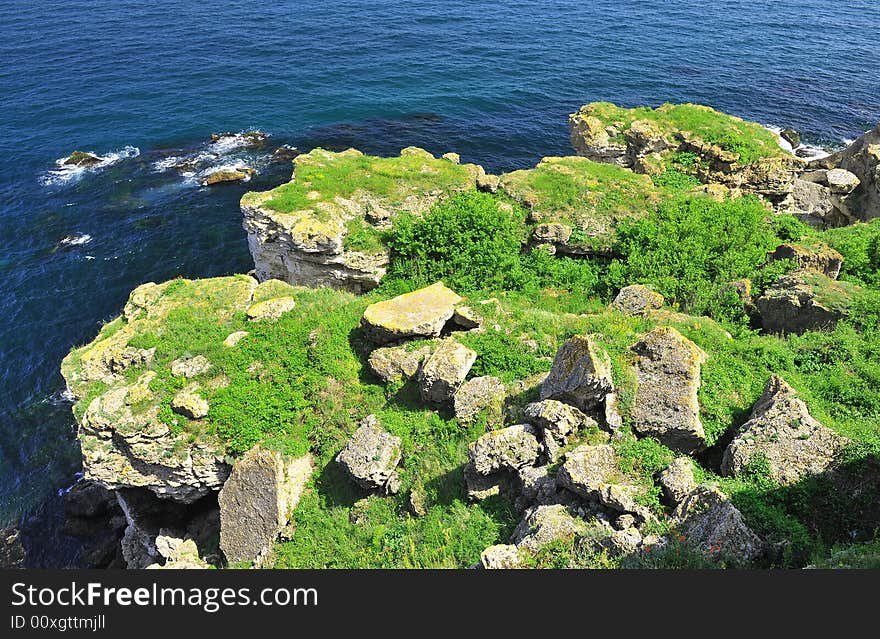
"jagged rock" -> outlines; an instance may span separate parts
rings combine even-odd
[[[800,136],[797,131],[790,127],[785,127],[780,133],[780,137],[786,141],[794,148],[800,146],[801,142]]]
[[[636,526],[636,518],[632,514],[626,513],[619,516],[615,519],[613,523],[613,527],[617,530],[625,531],[632,527]]]
[[[742,472],[756,456],[762,456],[769,464],[770,478],[783,485],[794,483],[806,476],[823,473],[831,466],[836,455],[849,441],[823,425],[811,416],[805,403],[797,397],[796,391],[781,378],[774,375],[768,380],[761,397],[753,408],[750,418],[743,426],[725,451],[721,469],[723,474],[735,476]]]
[[[419,486],[414,486],[410,491],[408,502],[409,510],[415,517],[422,517],[426,515],[428,511],[427,495],[423,487]]]
[[[452,152],[448,152],[441,155],[441,158],[449,161],[455,164],[460,164],[460,154]]]
[[[487,425],[500,425],[503,421],[503,404],[506,397],[506,387],[498,377],[484,376],[471,379],[463,383],[454,396],[454,409],[456,418],[462,423],[468,423],[474,420],[481,411],[486,411]]]
[[[616,393],[609,393],[605,399],[604,412],[605,424],[612,433],[618,433],[623,427],[623,417],[621,413]]]
[[[238,342],[249,334],[248,331],[236,331],[227,336],[224,340],[223,344],[227,347],[231,348],[237,345]]]
[[[540,452],[540,446],[537,439],[538,432],[529,424],[519,424],[487,433],[469,445],[469,454],[470,462],[477,473],[486,476],[505,469],[510,469],[514,470],[534,464]]]
[[[90,152],[77,151],[72,152],[62,163],[62,165],[67,166],[90,167],[99,164],[104,161],[104,158]]]
[[[847,196],[847,207],[856,219],[866,221],[880,216],[880,124],[856,140],[846,149],[811,163],[811,166],[832,170],[843,169],[855,176],[860,181]],[[855,181],[849,176],[839,173],[828,181],[832,190],[838,188],[844,191],[852,186]],[[830,185],[833,179],[834,186]]]
[[[551,435],[556,442],[563,445],[567,443],[569,435],[584,427],[597,426],[596,422],[576,408],[555,400],[550,399],[531,403],[524,408],[524,415],[529,422]]]
[[[383,344],[404,339],[437,337],[453,315],[457,304],[461,301],[460,297],[441,282],[367,307],[361,321],[366,336],[375,343]]]
[[[220,547],[228,562],[257,561],[264,557],[279,534],[287,524],[313,471],[313,462],[310,455],[294,458],[256,446],[235,461],[230,475],[219,494],[218,498],[220,509]]]
[[[517,546],[510,544],[499,544],[488,547],[481,553],[480,560],[481,566],[485,569],[515,569],[521,566],[521,560]]]
[[[268,139],[268,135],[262,131],[254,130],[240,133],[226,132],[217,134],[215,133],[210,136],[212,142],[233,141],[243,145],[252,146],[257,146],[263,143]]]
[[[611,483],[600,486],[597,495],[600,504],[617,512],[633,514],[640,523],[654,520],[653,514],[648,508],[638,503],[637,498],[643,491],[635,486],[623,484]]]
[[[255,169],[248,167],[239,167],[234,169],[223,169],[214,171],[206,175],[202,182],[202,186],[208,186],[223,183],[243,181],[247,181],[256,173]]]
[[[797,244],[781,244],[768,256],[771,261],[780,260],[792,260],[802,269],[812,269],[820,272],[832,279],[837,279],[843,263],[843,257],[840,253],[824,244],[816,247],[809,247]]]
[[[761,315],[762,326],[765,332],[784,334],[790,333],[801,334],[809,330],[834,330],[838,322],[849,313],[852,297],[857,288],[849,283],[834,281],[818,272],[808,269],[795,271],[782,276],[757,299],[755,303]]]
[[[841,194],[849,194],[860,184],[860,180],[856,175],[845,169],[836,168],[827,171],[825,175],[826,182],[832,193]]]
[[[208,402],[204,399],[195,391],[184,389],[176,394],[171,403],[171,407],[174,412],[194,420],[201,419],[208,415],[209,409]]]
[[[376,417],[371,415],[363,420],[346,445],[336,458],[337,463],[341,464],[357,484],[368,490],[381,490],[387,494],[393,494],[399,490],[400,482],[396,468],[402,458],[401,439],[382,430]]]
[[[790,214],[810,225],[821,227],[836,227],[846,225],[857,220],[845,203],[845,197],[833,194],[830,188],[823,184],[817,179],[805,179],[808,175],[802,174],[794,182],[788,198],[780,204],[778,211]],[[825,181],[823,175],[821,181]]]
[[[574,336],[564,343],[557,352],[548,375],[542,384],[540,396],[542,400],[553,399],[569,404],[583,411],[588,411],[599,405],[614,389],[611,376],[610,359],[605,352],[600,352],[591,338],[583,336]]]
[[[202,374],[211,368],[210,362],[202,355],[196,355],[198,356],[181,358],[174,360],[170,364],[172,375],[176,377],[192,378]]]
[[[686,496],[673,513],[672,523],[677,533],[684,537],[684,542],[692,547],[707,553],[719,553],[741,563],[748,563],[761,557],[765,551],[765,544],[745,523],[739,510],[715,486],[700,486]]]
[[[427,344],[412,351],[406,344],[398,346],[379,347],[371,352],[368,361],[370,368],[377,376],[385,382],[391,382],[410,379],[416,376],[425,360],[433,353],[433,347]]]
[[[531,508],[527,511],[511,537],[511,543],[520,548],[534,554],[549,543],[557,541],[570,541],[586,530],[586,524],[572,516],[565,506],[557,504],[555,505],[542,505]]]
[[[600,542],[600,545],[608,551],[611,556],[625,556],[636,552],[641,548],[643,539],[642,535],[637,528],[633,527],[612,531],[609,535]]]
[[[461,305],[456,307],[451,320],[453,324],[465,330],[470,330],[480,328],[482,321],[481,316],[473,309],[467,306]]]
[[[476,352],[452,339],[446,339],[441,341],[431,356],[426,360],[419,373],[419,391],[424,402],[443,403],[451,400],[462,384],[475,361],[477,357]]]
[[[254,304],[247,309],[247,316],[250,321],[271,320],[276,320],[283,314],[295,308],[296,303],[293,297],[279,297],[261,301]]]
[[[211,567],[199,555],[198,548],[194,540],[175,537],[172,531],[162,529],[155,540],[155,545],[158,555],[164,559],[164,564],[156,563],[146,566],[147,569],[206,569]]]
[[[658,309],[662,307],[664,300],[663,296],[647,287],[642,285],[630,285],[621,289],[612,303],[612,308],[627,315],[632,315],[641,316],[645,315],[651,310]]]
[[[677,506],[685,497],[697,487],[691,460],[687,457],[678,457],[659,475],[659,483],[662,488],[664,497],[667,504],[673,507]]]
[[[632,159],[627,152],[627,145],[610,136],[604,123],[596,117],[590,115],[589,111],[583,108],[578,112],[569,115],[570,140],[577,154],[598,162],[614,163],[626,167],[632,167]]]
[[[635,366],[638,385],[632,409],[633,428],[638,435],[655,437],[671,449],[687,454],[703,449],[705,445],[705,435],[699,416],[699,406],[697,394],[700,386],[700,368],[707,356],[702,350],[672,327],[657,327],[631,348],[637,355]]]

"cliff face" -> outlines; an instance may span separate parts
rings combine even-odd
[[[843,169],[857,179],[828,184],[830,188],[848,194],[847,207],[853,218],[864,221],[880,217],[880,123],[875,128],[869,131],[855,141],[847,148],[826,158],[816,161],[813,166],[831,171]]]
[[[319,149],[295,158],[293,181],[268,192],[246,194],[240,203],[258,280],[274,278],[294,284],[310,286],[326,286],[357,292],[373,289],[384,275],[388,264],[388,251],[381,241],[381,234],[393,224],[394,217],[402,212],[419,214],[452,193],[473,189],[484,172],[478,165],[458,164],[457,156],[449,154],[440,160],[422,149],[412,147],[402,150],[398,158],[381,158],[366,156],[353,148],[338,154]]]

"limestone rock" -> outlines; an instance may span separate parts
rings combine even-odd
[[[223,169],[210,172],[202,181],[202,186],[208,186],[222,183],[243,181],[247,181],[256,173],[255,169],[248,167],[238,167],[234,169]]]
[[[780,137],[786,141],[794,148],[800,146],[801,142],[800,136],[797,131],[790,127],[785,127],[780,133]]]
[[[564,463],[559,469],[557,476],[557,481],[559,485],[587,499],[597,499],[602,486],[621,480],[621,474],[617,464],[615,452],[611,445],[602,445],[582,445],[566,454]]]
[[[427,344],[412,351],[406,344],[398,346],[390,346],[377,348],[371,352],[368,361],[371,370],[381,379],[385,382],[406,381],[416,376],[425,360],[433,353],[433,346]]]
[[[476,181],[476,186],[479,190],[490,193],[496,193],[500,184],[500,177],[495,175],[487,174],[484,173],[477,176]]]
[[[818,272],[806,268],[782,276],[757,299],[755,303],[761,315],[762,326],[765,332],[784,334],[790,333],[801,334],[809,330],[833,330],[841,319],[848,315],[853,292],[858,289],[849,283],[834,281]]]
[[[685,543],[706,553],[718,552],[737,561],[744,564],[757,559],[765,553],[765,544],[745,523],[739,510],[714,486],[701,486],[687,495],[673,513],[672,522],[677,533],[684,537]]]
[[[612,139],[601,120],[589,114],[588,110],[582,109],[580,111],[569,115],[570,141],[578,155],[586,157],[594,161],[612,163],[627,167],[632,167],[632,159],[627,152],[627,145],[616,139]]]
[[[220,533],[220,547],[229,563],[247,561],[259,562],[267,553],[283,528],[287,525],[294,510],[313,471],[313,462],[310,455],[294,458],[258,446],[251,449],[235,462],[230,475],[219,494],[221,528]]]
[[[826,172],[826,182],[832,193],[845,194],[849,194],[860,184],[860,180],[856,175],[845,169],[836,168]]]
[[[171,362],[171,371],[173,376],[177,377],[192,378],[207,372],[211,367],[210,362],[202,355],[198,355],[193,357],[189,357],[179,358]]]
[[[642,535],[636,527],[629,527],[624,529],[612,531],[600,544],[603,547],[613,556],[622,556],[629,555],[637,551],[641,548],[643,539]]]
[[[247,316],[250,321],[271,320],[276,320],[283,314],[293,309],[296,303],[293,297],[277,297],[268,299],[255,303],[247,309]]]
[[[769,462],[770,478],[781,484],[792,484],[807,476],[822,473],[830,467],[836,455],[849,440],[837,434],[817,421],[809,414],[806,404],[797,397],[796,391],[781,378],[774,375],[766,383],[763,394],[754,407],[751,416],[725,451],[721,469],[722,474],[736,476],[759,454]]]
[[[195,391],[184,389],[175,395],[171,404],[172,410],[177,413],[194,420],[201,419],[208,415],[209,409],[208,402],[204,399]]]
[[[487,433],[469,445],[469,457],[475,471],[480,474],[486,476],[505,469],[516,469],[534,464],[538,457],[540,450],[540,446],[537,439],[538,432],[529,424],[519,424]]]
[[[371,415],[364,419],[342,451],[336,456],[336,461],[343,466],[355,482],[367,490],[380,490],[388,494],[396,493],[399,489],[400,483],[396,468],[402,458],[401,439],[382,430],[376,417]]]
[[[238,342],[249,334],[248,331],[237,331],[232,333],[225,338],[223,343],[225,347],[231,348],[237,345]]]
[[[480,501],[497,495],[508,494],[514,482],[509,472],[505,470],[486,475],[481,474],[475,470],[473,462],[468,462],[464,468],[464,478],[468,499],[472,501]]]
[[[643,337],[632,349],[637,355],[635,366],[638,385],[632,409],[633,428],[638,435],[655,437],[671,449],[688,454],[703,449],[705,445],[705,435],[699,416],[698,390],[700,386],[700,368],[707,356],[702,350],[672,327],[658,327]]]
[[[586,530],[586,523],[573,517],[565,506],[557,504],[555,505],[541,505],[528,510],[512,535],[511,542],[516,546],[533,554],[537,553],[541,548],[554,541],[570,541]]]
[[[482,324],[482,318],[475,310],[468,306],[460,305],[456,307],[451,320],[453,324],[465,330],[479,329]]]
[[[365,311],[361,322],[367,337],[376,343],[383,344],[403,339],[437,337],[447,322],[452,318],[456,306],[462,299],[440,281],[430,286],[381,302],[370,305]]]
[[[662,307],[664,300],[663,296],[647,287],[642,285],[630,285],[621,289],[612,303],[612,308],[624,314],[641,316],[645,315],[651,310],[657,309]]]
[[[156,563],[146,566],[147,569],[206,569],[211,567],[200,557],[195,540],[176,537],[173,532],[163,528],[155,540],[155,545],[158,555],[164,559],[164,564]]]
[[[856,219],[866,221],[880,216],[880,123],[878,125],[853,142],[849,147],[832,155],[813,162],[812,166],[829,169],[828,174],[837,169],[843,169],[855,176],[859,182],[847,195],[847,207]],[[843,173],[837,173],[828,180],[831,190],[839,189],[845,192],[854,184],[853,178]]]
[[[692,461],[687,457],[678,457],[659,475],[659,483],[662,488],[664,497],[667,504],[673,507],[677,506],[685,497],[697,487],[694,475]]]
[[[424,402],[443,403],[451,400],[462,384],[475,361],[478,353],[452,339],[446,339],[441,341],[434,352],[427,360],[422,367],[419,374],[419,391]]]
[[[556,479],[554,474],[551,474],[547,466],[526,466],[518,469],[517,474],[520,486],[521,495],[528,503],[532,503],[540,499],[542,495],[554,493],[556,488]]]
[[[491,425],[500,425],[503,421],[503,404],[506,397],[506,388],[504,384],[498,377],[484,376],[471,379],[463,383],[454,397],[454,408],[456,417],[460,423],[468,423],[474,420],[481,411],[486,411],[487,423]]]
[[[533,231],[532,237],[535,242],[555,245],[568,243],[572,233],[572,227],[566,224],[555,222],[538,224]]]
[[[499,544],[488,547],[481,553],[480,560],[481,566],[485,569],[515,569],[521,567],[521,560],[517,546],[510,544]]]
[[[610,360],[606,353],[599,351],[592,338],[583,336],[574,336],[562,345],[555,356],[550,372],[542,384],[540,396],[542,400],[553,399],[569,404],[583,411],[588,411],[598,406],[613,389]]]
[[[843,256],[838,252],[825,245],[812,248],[797,244],[787,243],[779,246],[768,256],[770,260],[792,260],[802,269],[812,269],[820,272],[832,279],[837,279],[843,263]]]
[[[551,435],[556,442],[563,445],[567,443],[568,436],[582,428],[597,425],[595,421],[576,408],[555,400],[547,399],[527,405],[524,410],[525,417],[530,423]]]

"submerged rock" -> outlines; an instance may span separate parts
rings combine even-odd
[[[638,384],[632,408],[633,429],[639,436],[653,436],[673,450],[687,454],[703,449],[705,445],[705,434],[699,415],[699,404],[697,395],[700,385],[700,368],[707,356],[702,350],[672,327],[658,327],[645,336],[631,348],[637,355],[635,366]]]
[[[825,472],[832,464],[837,454],[849,441],[823,425],[811,416],[806,405],[797,395],[796,391],[781,378],[774,375],[768,380],[761,397],[753,408],[750,418],[742,427],[725,451],[721,468],[722,474],[736,476],[757,459],[766,461],[770,479],[783,485],[795,483],[804,477]]]
[[[448,288],[440,281],[432,285],[379,303],[369,305],[363,315],[361,322],[367,337],[376,343],[383,344],[404,339],[437,337],[454,314],[455,307],[462,300],[455,292]]]
[[[104,161],[105,159],[91,152],[73,151],[62,163],[62,165],[67,166],[89,167],[97,165]]]
[[[599,351],[591,337],[575,336],[564,343],[555,356],[550,372],[541,385],[540,398],[557,400],[571,405],[583,411],[588,411],[598,406],[614,388],[611,376],[610,360],[606,353]]]
[[[240,167],[233,169],[221,169],[208,173],[202,181],[202,186],[208,186],[223,183],[243,181],[247,181],[256,173],[255,169],[248,167]]]
[[[259,561],[266,556],[281,531],[287,526],[291,516],[313,471],[313,462],[310,455],[294,458],[259,447],[253,448],[234,463],[231,473],[219,494],[220,518],[220,547],[228,562]]]
[[[357,484],[368,490],[380,490],[387,494],[398,493],[400,482],[396,469],[402,457],[401,439],[386,432],[380,427],[378,419],[371,414],[361,422],[359,427],[353,434],[350,440],[336,458],[337,463],[341,464]]]

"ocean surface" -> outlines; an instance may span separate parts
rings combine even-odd
[[[415,143],[437,153],[452,151],[495,172],[531,166],[543,156],[569,153],[566,115],[590,100],[608,100],[628,106],[687,101],[703,103],[771,126],[794,126],[810,144],[834,148],[880,121],[880,47],[876,46],[880,9],[877,0],[759,2],[738,0],[712,2],[631,0],[479,2],[277,0],[271,3],[136,2],[129,0],[1,0],[0,5],[0,437],[0,524],[52,507],[54,496],[74,482],[80,467],[73,422],[58,364],[71,347],[92,340],[101,324],[119,313],[131,289],[142,282],[247,272],[252,266],[236,202],[246,190],[269,188],[289,179],[290,163],[273,161],[270,152],[278,146],[346,148],[385,154]],[[199,180],[214,167],[246,162],[259,171],[248,184],[202,187]],[[263,150],[210,141],[210,133],[259,129],[271,137]],[[76,149],[94,151],[106,160],[93,170],[61,170],[56,161]],[[170,166],[181,158],[199,161],[186,175]]]

